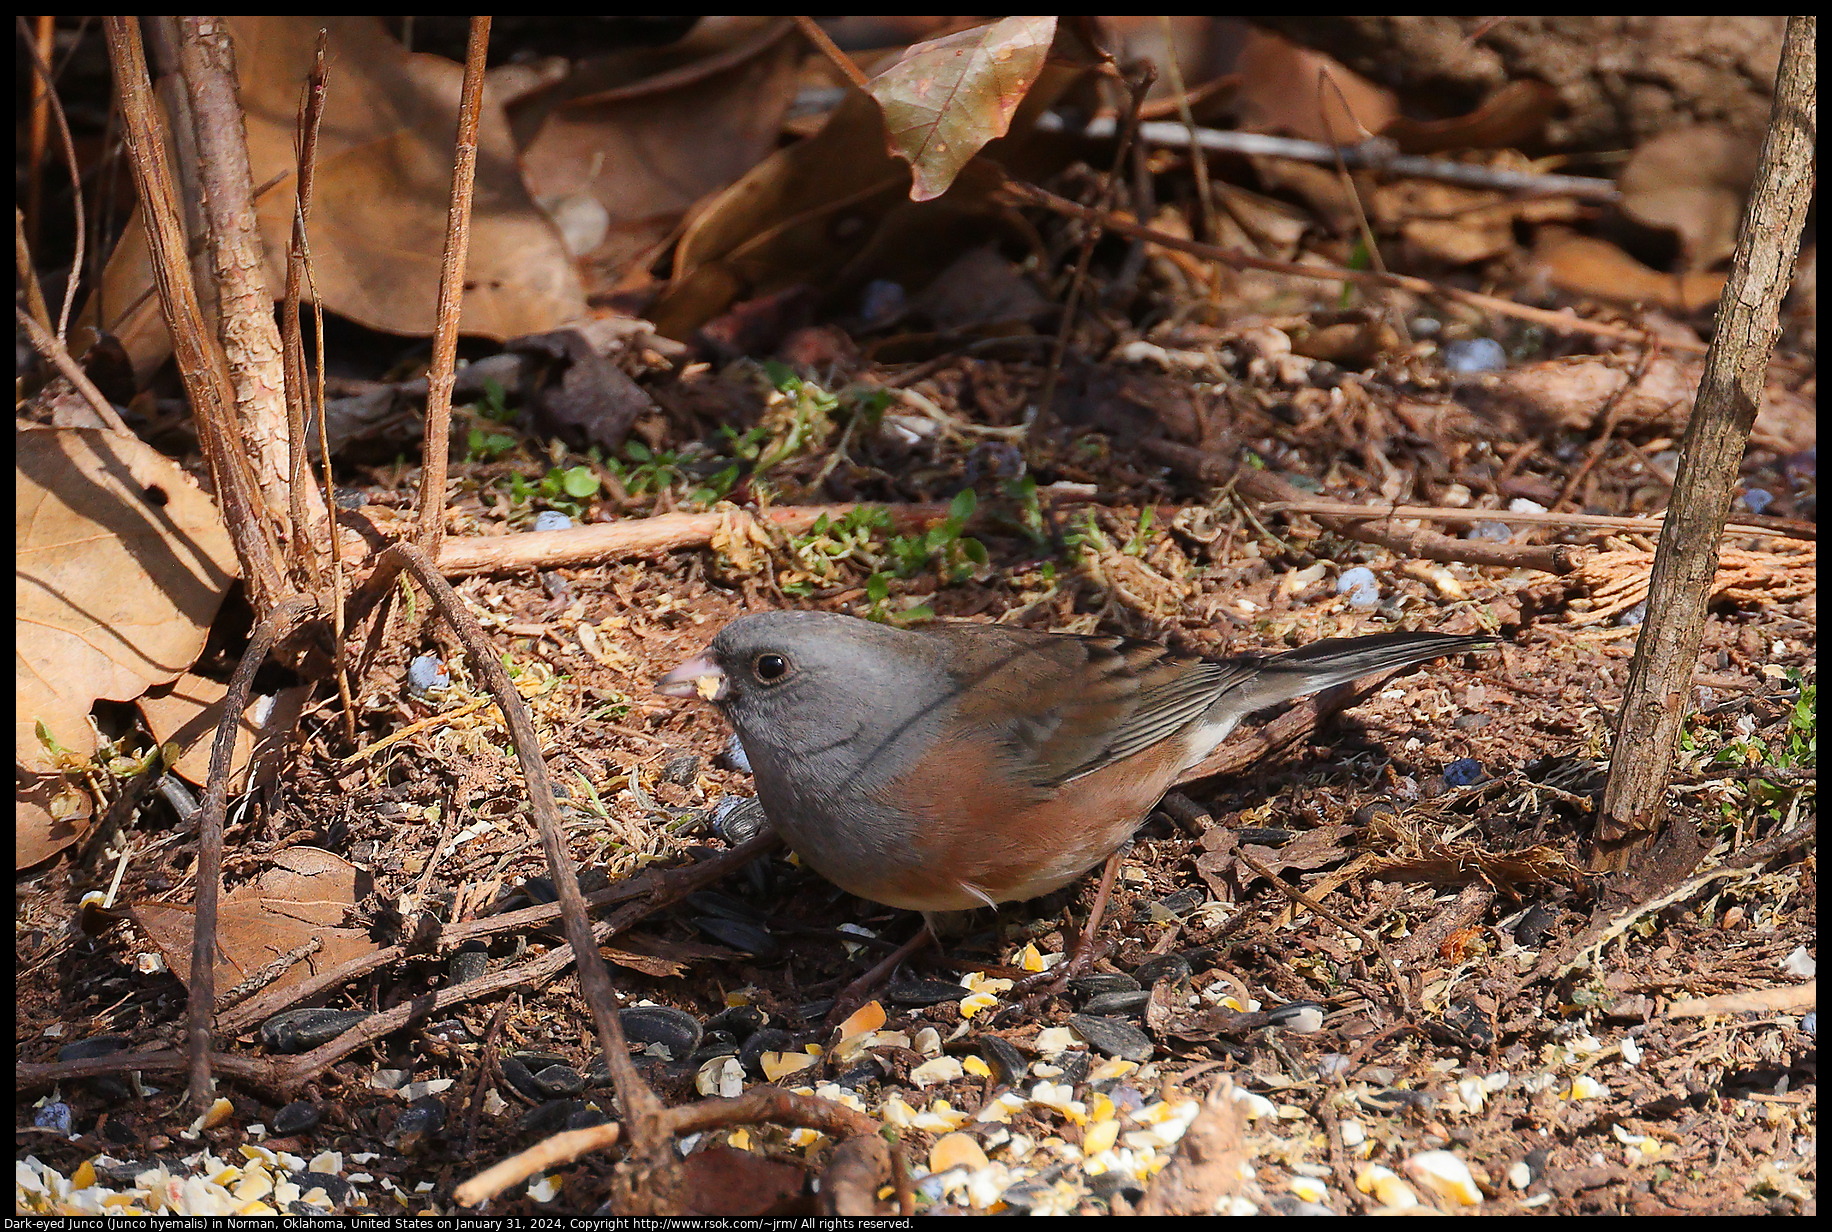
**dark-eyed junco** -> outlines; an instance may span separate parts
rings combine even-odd
[[[994,625],[952,624],[911,632],[829,612],[774,612],[743,616],[721,629],[706,652],[661,677],[657,692],[715,703],[735,729],[750,762],[764,812],[804,861],[840,888],[871,901],[930,913],[1032,898],[1057,889],[1095,866],[1127,840],[1164,793],[1254,711],[1371,674],[1491,644],[1491,636],[1406,632],[1328,640],[1276,655],[1206,659],[1136,639],[1046,633]]]

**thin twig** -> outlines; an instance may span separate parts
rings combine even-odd
[[[356,743],[356,708],[351,690],[344,618],[348,588],[341,535],[338,526],[334,473],[325,412],[326,353],[324,300],[316,284],[309,230],[312,194],[309,178],[315,175],[316,154],[328,92],[327,58],[329,29],[320,28],[312,67],[302,100],[299,133],[301,184],[296,196],[295,239],[301,273],[312,298],[315,335],[314,356],[307,418],[315,427],[320,455],[333,599],[332,623],[335,651],[333,664],[346,743]],[[302,443],[296,447],[302,455],[307,452]]]
[[[431,361],[429,366],[419,512],[416,540],[432,561],[439,559],[444,537],[451,406],[469,240],[477,150],[477,134],[483,106],[483,89],[491,20],[488,16],[472,16],[455,140],[454,160]]]
[[[1344,196],[1354,212],[1358,229],[1370,263],[1378,273],[1389,273],[1364,205],[1359,188],[1349,171],[1346,160],[1342,156],[1342,146],[1335,146],[1335,167]],[[1323,91],[1326,85],[1333,91],[1345,117],[1370,138],[1373,134],[1362,125],[1332,72],[1326,65],[1319,74],[1317,110],[1319,120],[1326,130],[1330,127],[1323,101]],[[1390,321],[1402,339],[1402,345],[1408,348],[1412,345],[1412,338],[1401,313],[1388,313]],[[1390,308],[1390,303],[1383,303],[1382,308]]]
[[[79,279],[77,273],[82,267],[86,242],[86,227],[79,161],[63,107],[57,94],[50,66],[21,17],[19,21],[21,31],[31,52],[35,80],[43,83],[49,103],[51,116],[55,119],[71,182],[74,214],[74,243],[70,275],[66,280],[65,293],[58,320],[57,337],[67,340],[69,320]]]
[[[226,692],[212,745],[207,789],[199,814],[199,835],[196,867],[197,887],[186,1034],[190,1074],[188,1096],[192,1108],[200,1112],[209,1106],[213,1092],[209,1052],[215,1008],[214,964],[221,879],[223,827],[235,740],[257,670],[264,665],[270,648],[315,611],[317,601],[309,596],[296,595],[279,603],[254,629]]]
[[[1180,119],[1187,132],[1192,169],[1197,189],[1199,207],[1204,229],[1203,239],[1210,243],[1220,243],[1221,237],[1216,210],[1210,186],[1205,152],[1202,147],[1178,60],[1173,30],[1168,15],[1159,15],[1158,21],[1164,38],[1166,69]],[[1211,278],[1211,300],[1219,295],[1219,279]]]
[[[49,313],[34,266],[28,237],[24,212],[16,205],[16,268],[20,283],[25,292],[26,306],[35,320],[49,333],[51,329]]]
[[[70,356],[62,344],[26,310],[16,305],[16,319],[37,351],[63,375],[111,430],[126,436],[133,435],[108,400]]]
[[[1651,336],[1628,379],[1610,395],[1603,408],[1601,429],[1578,466],[1570,473],[1549,509],[1556,512],[1570,499],[1605,451],[1628,404],[1627,395],[1643,381],[1661,350],[1661,339]]]
[[[1402,155],[1390,140],[1378,137],[1348,147],[1259,133],[1198,128],[1194,137],[1203,149],[1219,153],[1273,157],[1330,166],[1339,156],[1346,167],[1382,172],[1395,177],[1426,179],[1529,196],[1568,196],[1607,203],[1618,201],[1622,193],[1613,180],[1515,171],[1441,159]],[[1149,144],[1174,147],[1188,145],[1192,137],[1180,122],[1148,121],[1140,126],[1139,139]],[[1112,117],[1100,116],[1089,122],[1079,135],[1096,140],[1110,137],[1117,127]],[[1062,131],[1062,121],[1051,112],[1039,120],[1038,129]]]
[[[583,1128],[559,1132],[508,1158],[499,1161],[460,1184],[453,1194],[454,1201],[463,1206],[477,1206],[495,1197],[515,1184],[598,1151],[614,1147],[623,1135],[623,1127],[617,1122],[607,1122]]]
[[[530,805],[562,910],[562,917],[579,978],[624,1111],[633,1126],[639,1146],[647,1141],[640,1126],[661,1111],[662,1103],[637,1072],[629,1056],[617,1009],[619,1001],[595,942],[572,861],[566,852],[564,835],[540,743],[527,706],[507,674],[497,650],[430,558],[414,545],[396,544],[380,557],[370,584],[386,586],[404,569],[412,572],[464,647],[467,659],[501,709],[523,774]]]
[[[512,1006],[519,1009],[522,999],[518,996],[511,996],[500,1003],[493,1014],[482,1041],[481,1051],[476,1056],[476,1079],[469,1096],[462,1147],[459,1154],[461,1158],[472,1158],[475,1150],[478,1125],[484,1110],[484,1095],[500,1068],[499,1054],[500,1036]]]
[[[40,232],[44,147],[48,124],[48,97],[52,92],[51,82],[44,74],[35,73],[32,79],[28,141],[28,178],[27,211],[30,216],[29,223],[22,227],[22,233],[29,236],[30,247],[36,247]],[[55,15],[38,15],[35,28],[28,34],[37,59],[47,61],[54,41]]]
[[[138,1072],[161,1073],[184,1073],[190,1064],[187,1054],[175,1048],[142,1053],[114,1053],[71,1061],[17,1064],[15,1071],[16,1084],[23,1090],[93,1076]],[[207,1059],[212,1070],[259,1083],[271,1077],[274,1067],[270,1059],[249,1057],[234,1053],[211,1052]]]
[[[1145,146],[1135,141],[1130,152],[1129,161],[1131,165],[1132,212],[1138,217],[1154,221],[1158,215],[1158,206],[1148,152]],[[1131,240],[1126,256],[1103,294],[1103,301],[1117,303],[1134,294],[1151,247],[1142,240]],[[1207,280],[1211,302],[1219,301],[1220,270],[1210,265]]]
[[[869,90],[869,81],[857,66],[818,25],[811,17],[796,15],[792,19],[805,38],[831,62],[852,85],[861,90]]]
[[[1263,503],[1258,508],[1264,513],[1288,512],[1367,519],[1418,519],[1465,525],[1491,521],[1509,525],[1542,526],[1564,530],[1583,527],[1634,533],[1657,534],[1665,516],[1625,516],[1533,511],[1516,512],[1504,509],[1461,508],[1409,505],[1376,506],[1321,498],[1298,498]],[[1723,528],[1726,535],[1764,535],[1782,538],[1816,539],[1816,527],[1803,523],[1786,523],[1785,527],[1733,520]]]
[[[87,227],[97,237],[88,254],[89,269],[84,271],[91,289],[91,306],[97,333],[109,332],[103,326],[109,319],[104,291],[105,253],[113,247],[112,229],[104,220],[114,219],[115,193],[119,179],[120,162],[125,150],[119,131],[121,116],[117,101],[111,97],[102,133],[97,173],[101,182],[91,201],[85,220]]]
[[[1401,555],[1439,561],[1531,569],[1561,575],[1573,573],[1595,549],[1574,545],[1520,545],[1479,540],[1457,540],[1430,531],[1372,526],[1364,519],[1315,514],[1330,531],[1348,538],[1379,544]],[[1302,497],[1298,490],[1270,473],[1239,464],[1190,446],[1160,438],[1145,438],[1139,448],[1149,456],[1203,482],[1220,483],[1232,479],[1242,493],[1258,502],[1291,504]]]
[[[306,279],[306,236],[314,193],[319,127],[324,101],[325,76],[324,71],[328,31],[319,29],[313,64],[302,90],[296,123],[297,170],[293,216],[281,306],[285,399],[289,448],[287,463],[289,505],[302,539],[306,523],[304,497],[308,468],[308,381],[300,307]],[[320,581],[316,558],[302,541],[299,564],[314,585]],[[330,540],[336,542],[334,495],[328,487],[325,493]],[[316,357],[321,369],[325,358],[321,350]]]
[[[841,503],[815,506],[776,506],[751,512],[735,508],[695,514],[672,513],[637,519],[486,539],[470,538],[450,542],[438,563],[446,577],[587,564],[605,560],[709,546],[720,533],[735,530],[735,523],[750,517],[788,534],[804,534],[824,516],[833,522],[860,508],[876,508],[885,511],[896,534],[908,534],[945,520],[950,513],[948,504],[900,504]]]

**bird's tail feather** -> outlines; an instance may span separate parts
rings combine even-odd
[[[1250,674],[1235,699],[1245,713],[1317,692],[1370,675],[1493,644],[1496,638],[1481,634],[1468,635],[1421,632],[1400,632],[1352,638],[1322,640],[1260,661],[1256,672]]]

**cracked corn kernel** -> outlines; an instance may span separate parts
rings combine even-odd
[[[1315,1178],[1299,1176],[1292,1179],[1288,1187],[1290,1192],[1304,1201],[1319,1204],[1325,1202],[1328,1196],[1327,1186]]]
[[[968,1134],[956,1132],[939,1138],[929,1151],[929,1166],[932,1173],[939,1174],[961,1166],[975,1171],[986,1167],[989,1161],[979,1143]]]
[[[909,1076],[910,1080],[919,1087],[923,1087],[960,1080],[964,1075],[962,1062],[957,1058],[945,1055],[936,1057],[912,1069]]]
[[[911,1127],[926,1132],[944,1132],[958,1129],[970,1119],[967,1113],[953,1109],[947,1101],[938,1099],[930,1107],[927,1111],[917,1114],[912,1118]]]
[[[887,1017],[886,1012],[878,1000],[873,1000],[861,1007],[848,1017],[838,1028],[839,1035],[842,1040],[874,1031],[883,1025]]]
[[[1463,1206],[1479,1205],[1484,1199],[1467,1164],[1457,1156],[1447,1151],[1428,1151],[1411,1157],[1405,1164],[1406,1171],[1414,1180],[1436,1194]]]
[[[1014,1114],[1025,1106],[1025,1100],[1015,1092],[1007,1091],[987,1102],[975,1116],[975,1120],[984,1123],[1008,1123]]]
[[[989,993],[977,992],[963,998],[960,1004],[960,1013],[965,1018],[972,1018],[980,1012],[999,1004],[998,999]]]
[[[762,1053],[759,1063],[767,1079],[774,1081],[812,1066],[818,1063],[819,1057],[802,1052],[784,1053],[766,1051]]]
[[[1356,1174],[1355,1182],[1358,1190],[1373,1197],[1384,1206],[1396,1209],[1409,1209],[1420,1205],[1419,1200],[1409,1185],[1395,1173],[1381,1165],[1369,1164]]]

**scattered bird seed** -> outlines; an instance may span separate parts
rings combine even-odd
[[[728,797],[720,800],[714,809],[712,823],[714,831],[727,842],[736,846],[753,838],[767,826],[768,822],[761,805],[752,797]]]
[[[131,1043],[127,1037],[115,1035],[104,1035],[92,1037],[65,1045],[58,1050],[57,1058],[60,1062],[93,1059],[110,1055],[127,1050]]]
[[[276,1135],[289,1136],[311,1130],[320,1123],[322,1114],[317,1105],[309,1101],[299,1100],[280,1107],[270,1120],[270,1127]]]
[[[1069,987],[1074,993],[1086,997],[1094,997],[1110,993],[1138,991],[1141,983],[1131,975],[1115,972],[1094,972],[1069,980]]]
[[[923,1007],[959,1000],[967,995],[967,991],[961,984],[945,981],[924,979],[906,981],[889,986],[885,991],[886,998],[897,1005]]]
[[[1142,1063],[1150,1059],[1153,1054],[1153,1045],[1139,1028],[1123,1020],[1086,1014],[1077,1014],[1069,1017],[1069,1026],[1094,1049],[1107,1056]]]
[[[642,1006],[627,1006],[619,1012],[624,1034],[634,1049],[653,1044],[660,1044],[667,1047],[674,1060],[684,1062],[697,1050],[703,1037],[703,1027],[693,1016],[681,1010],[659,1005]]]
[[[1101,994],[1090,999],[1083,1008],[1086,1014],[1094,1016],[1117,1015],[1133,1015],[1142,1012],[1152,995],[1149,989],[1129,990]]]
[[[304,1052],[336,1038],[369,1017],[369,1012],[358,1010],[338,1010],[308,1007],[282,1012],[266,1020],[259,1029],[259,1035],[264,1045],[274,1052],[292,1054]]]

